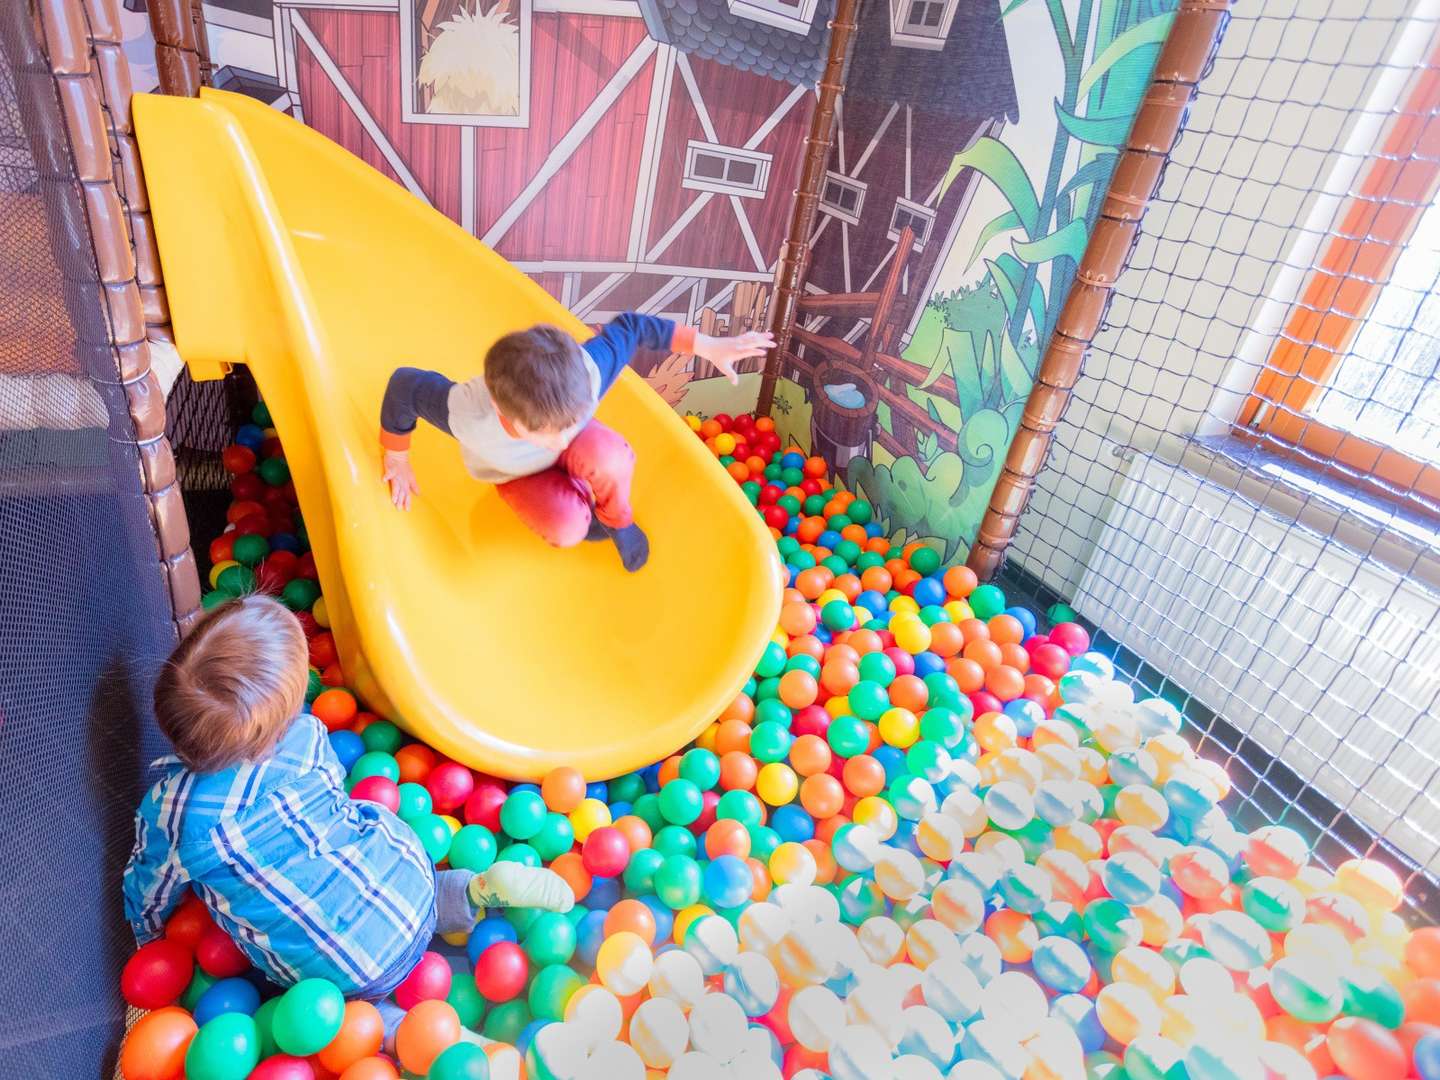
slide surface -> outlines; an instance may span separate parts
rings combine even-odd
[[[489,344],[504,333],[543,321],[563,326],[583,339],[589,331],[531,280],[453,223],[317,132],[247,97],[206,90],[200,99],[136,95],[134,112],[178,349],[196,378],[219,378],[234,362],[249,365],[283,439],[348,681],[368,702],[447,755],[497,776],[532,779],[563,763],[597,780],[643,766],[691,740],[741,690],[775,625],[784,581],[772,540],[738,488],[673,411],[629,371],[603,401],[598,417],[628,436],[638,456],[633,505],[653,547],[648,567],[628,576],[608,543],[556,551],[525,530],[492,489],[467,476],[453,440],[421,423],[411,450],[422,494],[408,514],[394,509],[380,480],[378,410],[386,379],[397,365],[429,366],[460,380],[476,375]]]

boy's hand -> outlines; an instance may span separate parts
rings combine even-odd
[[[717,338],[697,333],[694,349],[696,355],[710,362],[726,376],[733,385],[739,381],[735,368],[736,363],[749,358],[762,356],[775,344],[773,335],[767,331],[754,331],[731,337]]]
[[[467,890],[470,903],[477,908],[535,908],[562,913],[568,912],[575,904],[573,891],[563,878],[551,870],[531,867],[515,862],[496,862],[486,870],[475,875],[469,883]]]
[[[412,496],[418,495],[418,487],[413,469],[410,463],[407,451],[386,450],[383,455],[383,468],[382,481],[388,484],[393,503],[398,509],[409,510]]]

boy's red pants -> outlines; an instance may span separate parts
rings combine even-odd
[[[609,528],[622,528],[633,523],[630,494],[636,456],[626,440],[619,433],[592,419],[550,469],[498,485],[498,493],[527,526],[557,548],[575,546],[588,536],[592,515]]]

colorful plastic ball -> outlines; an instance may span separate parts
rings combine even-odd
[[[407,822],[415,833],[432,861],[437,864],[448,857],[453,841],[454,834],[444,818],[433,813],[416,816]]]
[[[126,1034],[119,1061],[120,1074],[127,1080],[183,1080],[188,1049],[197,1031],[197,1025],[191,1016],[181,1008],[170,1006],[156,1009],[139,1018]]]
[[[770,1011],[779,999],[781,988],[780,980],[774,965],[764,954],[757,952],[743,952],[738,955],[735,960],[724,972],[723,985],[725,992],[738,1003],[745,1014],[750,1017],[759,1017]]]
[[[642,1002],[631,1017],[629,1030],[630,1042],[647,1066],[657,1069],[667,1069],[685,1052],[689,1041],[689,1023],[684,1012],[676,1002],[663,995]]]
[[[525,790],[513,790],[500,808],[500,825],[505,833],[516,840],[525,841],[537,834],[544,822],[547,811],[545,801],[538,792]]]
[[[696,747],[686,752],[682,757],[680,765],[680,777],[690,781],[702,790],[709,790],[715,787],[720,778],[720,769],[719,758],[712,751]]]
[[[439,1055],[459,1041],[461,1030],[458,1015],[447,1002],[433,1000],[422,1002],[406,1013],[400,1023],[395,1036],[395,1050],[401,1066],[412,1073],[426,1074]]]
[[[608,806],[602,801],[588,796],[568,816],[576,840],[582,844],[593,830],[612,824],[612,815]]]
[[[125,964],[121,976],[121,992],[126,1002],[133,1007],[145,1010],[157,1009],[176,1003],[190,982],[195,969],[191,950],[168,938],[159,938],[140,947]]]
[[[545,966],[536,972],[528,991],[527,1000],[532,1016],[539,1020],[559,1021],[563,1019],[566,1006],[573,995],[584,983],[582,977],[566,964],[558,963]]]
[[[254,1019],[245,1013],[225,1013],[214,1018],[198,1030],[190,1041],[184,1057],[184,1068],[186,1080],[245,1080],[260,1060],[259,1038]]]
[[[677,778],[665,784],[659,791],[659,809],[664,820],[675,825],[686,826],[697,820],[702,813],[703,805],[700,788],[691,781],[681,778]]]
[[[722,854],[711,861],[706,867],[703,874],[702,892],[708,902],[720,908],[738,907],[750,898],[754,885],[750,869],[743,857]]]
[[[682,854],[673,854],[665,857],[653,873],[653,886],[656,896],[673,912],[697,903],[702,893],[702,875],[695,858]]]
[[[192,1012],[196,1024],[202,1026],[215,1017],[224,1013],[236,1012],[253,1015],[260,1006],[260,995],[254,984],[243,978],[234,977],[219,980],[210,986],[200,998]]]
[[[1371,1020],[1346,1016],[1338,1019],[1328,1029],[1326,1043],[1338,1072],[1355,1080],[1401,1080],[1409,1072],[1409,1063],[1404,1048],[1392,1032]]]
[[[555,813],[568,814],[577,808],[585,797],[585,782],[580,772],[574,768],[563,766],[549,771],[542,780],[540,792],[546,806]]]
[[[786,725],[775,721],[764,721],[756,725],[749,736],[749,754],[758,762],[763,764],[782,761],[787,755],[794,741]]]
[[[427,1074],[427,1080],[488,1080],[491,1074],[489,1058],[481,1046],[463,1042],[458,1042],[441,1052],[432,1063]]]
[[[1114,983],[1102,988],[1096,998],[1097,1018],[1107,1034],[1119,1044],[1126,1045],[1143,1035],[1159,1034],[1162,1016],[1159,1006],[1152,997],[1141,988],[1132,984]]]
[[[848,758],[862,754],[868,749],[870,740],[869,729],[858,716],[838,716],[833,719],[826,732],[827,742],[836,755],[842,758]]]
[[[516,942],[508,940],[498,940],[486,947],[479,955],[476,961],[475,979],[477,988],[487,1001],[494,1003],[505,1002],[513,999],[523,991],[529,975],[529,966],[526,954]]]
[[[338,987],[326,979],[312,978],[303,980],[285,991],[272,1017],[271,1028],[274,1040],[281,1051],[298,1056],[306,1056],[315,1053],[331,1042],[339,1031],[345,1015],[345,1001]],[[448,992],[448,968],[446,968],[445,987]]]
[[[624,997],[637,993],[647,984],[653,971],[654,957],[649,945],[639,935],[629,931],[621,931],[607,938],[600,947],[596,962],[596,972],[602,985],[617,995]]]
[[[793,801],[798,793],[799,785],[795,772],[787,765],[777,761],[761,767],[756,780],[756,792],[765,803],[776,807],[783,806]]]
[[[594,830],[584,840],[581,851],[583,864],[586,870],[595,877],[606,878],[619,876],[623,872],[630,858],[630,847],[625,835],[618,829],[612,826],[604,826]]]

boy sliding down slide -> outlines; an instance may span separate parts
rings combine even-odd
[[[410,435],[420,417],[457,439],[467,469],[476,480],[495,484],[503,500],[531,530],[556,547],[571,547],[584,540],[612,540],[627,572],[641,569],[649,555],[648,539],[634,520],[629,497],[635,457],[624,437],[592,418],[599,402],[640,347],[694,354],[713,364],[734,383],[737,362],[762,355],[774,344],[770,333],[754,332],[718,339],[661,318],[626,312],[613,320],[597,335],[581,345],[563,330],[545,324],[504,336],[488,350],[482,374],[459,384],[434,371],[400,367],[390,378],[381,407],[381,443],[384,450],[383,478],[397,507],[407,510],[418,489],[408,454]]]

